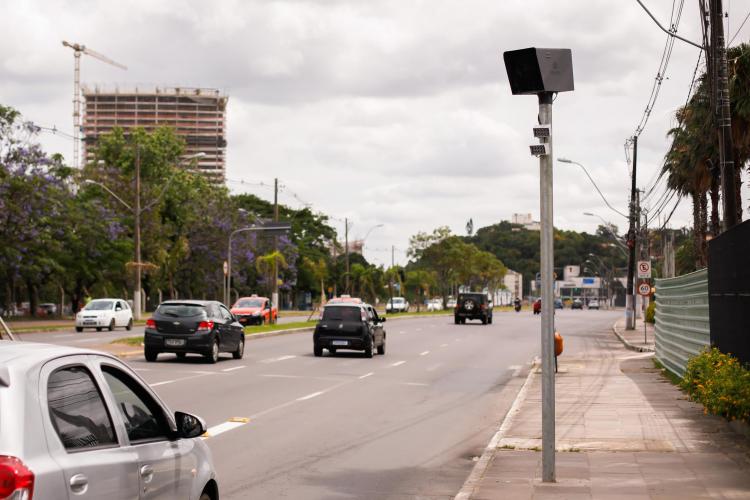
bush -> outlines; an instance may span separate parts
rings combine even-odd
[[[654,324],[655,322],[655,311],[656,305],[655,300],[651,300],[646,310],[645,315],[645,321],[648,323]]]
[[[750,370],[742,366],[736,358],[728,354],[724,354],[715,348],[711,348],[692,358],[688,361],[687,368],[680,385],[690,395],[691,399],[700,403],[704,406],[705,412],[722,416],[730,420],[742,420],[750,423]]]

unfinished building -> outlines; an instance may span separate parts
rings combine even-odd
[[[185,155],[204,153],[197,161],[197,169],[213,183],[223,184],[225,180],[226,140],[226,107],[228,98],[215,89],[195,88],[157,88],[147,91],[137,89],[125,90],[104,90],[97,87],[90,88],[83,86],[84,108],[82,126],[82,133],[84,140],[84,158],[88,162],[93,160],[95,146],[99,136],[111,132],[115,126],[126,130],[141,127],[148,131],[165,126],[173,127],[177,135],[183,138],[186,144]]]

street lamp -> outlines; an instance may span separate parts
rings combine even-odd
[[[629,217],[613,207],[612,207],[596,184],[595,182],[588,172],[586,168],[582,164],[572,160],[565,158],[558,158],[557,161],[563,163],[574,164],[580,166],[606,205],[609,208],[626,219],[629,219]]]
[[[593,217],[597,217],[603,222],[603,226],[608,233],[612,236],[616,243],[619,250],[627,257],[627,246],[621,241],[619,236],[611,229],[611,223],[607,221],[600,216],[596,214],[588,212],[584,212],[583,215]]]
[[[140,147],[136,147],[135,174],[135,207],[132,207],[101,182],[95,181],[91,179],[84,179],[84,183],[98,185],[134,214],[134,238],[135,254],[136,276],[136,284],[133,296],[133,315],[135,320],[141,320],[141,269],[142,265],[141,260],[141,239],[140,222],[142,213],[157,204],[164,194],[177,172],[168,178],[158,196],[151,203],[141,208],[140,191],[141,184],[140,171],[141,164],[140,159]],[[205,156],[205,152],[200,152],[195,154],[185,156],[181,158],[177,165],[177,168],[185,162],[201,157]]]

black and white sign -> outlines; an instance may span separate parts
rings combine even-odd
[[[638,261],[637,266],[638,274],[638,278],[651,278],[652,273],[651,266],[651,261]]]

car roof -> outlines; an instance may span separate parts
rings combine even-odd
[[[329,304],[334,303],[332,304],[341,303],[346,303],[361,304],[365,302],[361,298],[348,296],[340,296],[332,298],[328,302]]]
[[[217,301],[198,300],[186,299],[188,300],[170,300],[162,302],[160,305],[169,305],[171,304],[188,305],[204,306],[215,303]]]
[[[325,305],[326,308],[331,307],[353,307],[362,308],[367,307],[370,305],[369,304],[362,302],[356,303],[358,302],[338,302],[330,303],[330,302]]]
[[[44,361],[65,356],[87,354],[94,354],[109,357],[115,359],[115,357],[103,352],[73,347],[31,342],[0,340],[0,367],[17,367],[22,368],[32,366]]]
[[[240,297],[237,301],[249,299],[258,299],[265,300],[269,299],[267,297],[255,295],[250,295],[252,296],[246,296]]]

